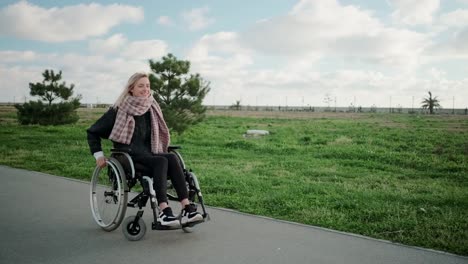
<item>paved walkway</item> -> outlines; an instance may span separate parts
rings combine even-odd
[[[177,264],[192,263],[206,264],[257,263],[271,264],[276,263],[331,263],[359,264],[374,263],[438,263],[448,264],[455,263],[468,263],[468,258],[435,251],[409,247],[363,237],[307,226],[284,222],[213,208],[208,209],[213,220],[197,227],[194,233],[186,234],[180,230],[170,231],[148,231],[142,241],[130,242],[125,239],[120,228],[110,233],[100,230],[94,222],[89,207],[89,184],[82,182],[40,173],[0,166],[0,182],[2,189],[0,196],[1,211],[0,216],[0,263],[36,264],[41,263],[71,264],[78,263],[173,263]],[[145,214],[146,226],[151,226],[151,214],[148,209]],[[127,215],[136,213],[136,209],[129,209]]]

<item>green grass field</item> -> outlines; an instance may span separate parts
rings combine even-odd
[[[401,243],[468,255],[468,116],[430,116],[390,114],[356,114],[292,113],[280,114],[276,117],[262,117],[262,113],[210,112],[206,120],[181,136],[173,135],[173,144],[182,145],[184,158],[200,179],[207,204],[292,221],[360,234]],[[81,120],[75,125],[42,127],[36,126],[20,126],[14,121],[15,114],[11,107],[0,107],[0,164],[70,177],[89,180],[95,161],[88,151],[85,129],[105,111],[80,109]],[[246,138],[242,136],[247,129],[268,129],[272,134],[261,138]]]

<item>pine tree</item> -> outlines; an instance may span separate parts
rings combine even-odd
[[[29,83],[30,91],[30,95],[34,96],[38,96],[41,100],[34,101],[30,101],[21,105],[15,105],[18,111],[17,116],[19,123],[25,125],[29,124],[52,125],[68,124],[77,122],[79,118],[75,110],[80,106],[80,95],[74,98],[70,98],[73,94],[74,84],[67,86],[65,82],[59,83],[62,78],[62,70],[57,74],[52,70],[45,70],[42,74],[44,78],[43,82]],[[52,103],[58,99],[61,101],[57,103]],[[44,100],[46,104],[43,103]]]
[[[148,60],[153,73],[149,77],[151,84],[151,89],[155,91],[154,97],[161,107],[168,127],[178,133],[181,134],[190,126],[203,120],[205,116],[206,107],[202,105],[203,100],[210,89],[209,82],[205,81],[198,73],[194,74],[189,74],[190,66],[190,61],[179,60],[173,55],[169,53],[167,56],[163,56],[161,61]]]

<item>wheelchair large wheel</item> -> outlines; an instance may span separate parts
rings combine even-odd
[[[125,215],[127,207],[128,191],[124,170],[122,168],[119,162],[112,157],[107,159],[107,166],[103,168],[96,167],[93,174],[91,182],[90,199],[92,213],[94,219],[99,226],[106,231],[112,231],[119,227]]]

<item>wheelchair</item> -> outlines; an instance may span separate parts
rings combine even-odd
[[[128,150],[120,149],[112,149],[110,157],[107,160],[107,166],[103,168],[96,166],[92,176],[90,190],[90,201],[93,218],[98,225],[104,230],[109,232],[115,230],[122,224],[122,230],[124,235],[128,240],[135,241],[139,240],[144,237],[146,230],[146,225],[142,217],[144,212],[143,208],[147,205],[148,200],[150,200],[154,220],[152,224],[152,230],[165,230],[182,229],[185,233],[190,233],[195,225],[210,219],[205,206],[197,177],[191,170],[186,168],[183,158],[177,150],[181,148],[180,146],[169,146],[169,153],[174,153],[178,158],[183,170],[186,182],[190,202],[201,205],[203,220],[196,223],[181,223],[181,215],[179,215],[180,226],[176,227],[171,227],[163,226],[158,222],[159,208],[157,205],[156,196],[153,186],[153,182],[151,178],[144,175],[144,167],[133,162]],[[177,195],[173,186],[169,179],[168,184],[167,195],[169,200],[178,201]],[[128,194],[139,182],[143,190],[137,195],[132,200],[128,201]],[[128,207],[139,208],[138,214],[124,218]]]

